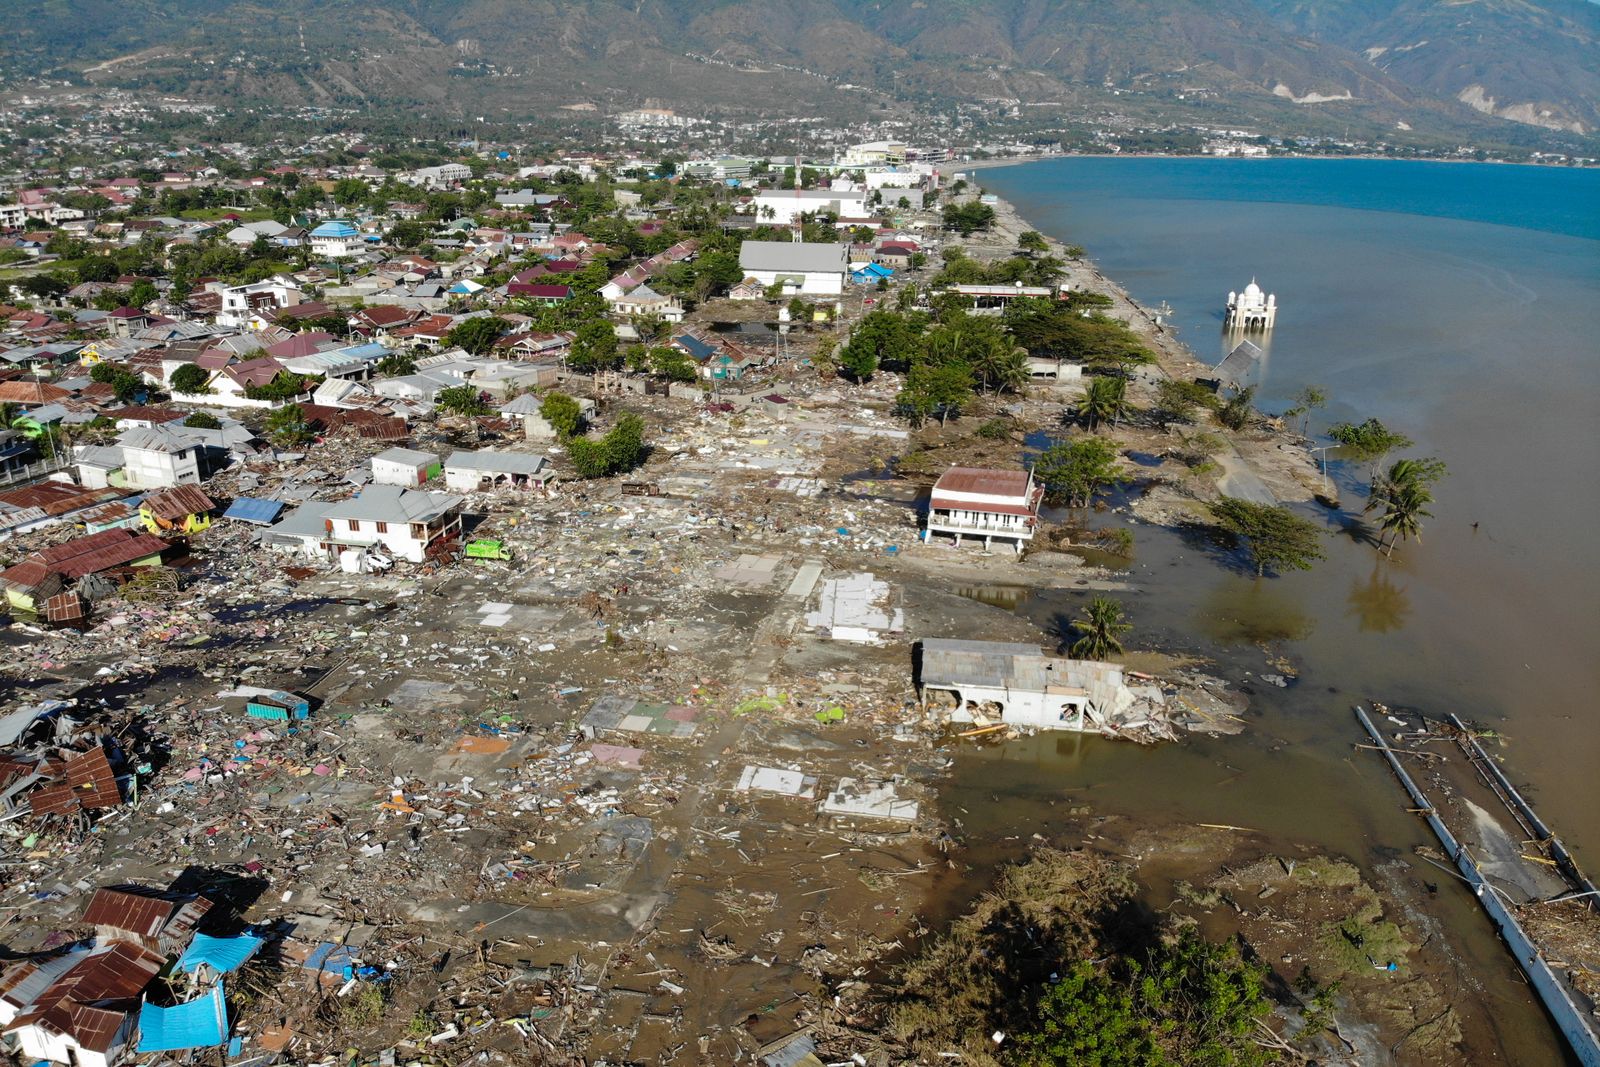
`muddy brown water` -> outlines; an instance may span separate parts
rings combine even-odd
[[[961,753],[943,805],[961,820],[977,867],[1015,854],[1065,797],[1126,821],[1227,823],[1251,828],[1266,847],[1310,847],[1349,856],[1367,872],[1432,840],[1375,754],[1352,749],[1361,736],[1349,706],[1368,697],[1441,717],[1451,710],[1500,732],[1509,774],[1588,867],[1600,865],[1600,825],[1591,784],[1600,760],[1600,722],[1589,712],[1600,673],[1600,571],[1590,558],[1600,506],[1594,473],[1600,458],[1593,399],[1600,394],[1600,247],[1596,196],[1552,192],[1566,183],[1593,191],[1600,174],[1564,175],[1532,168],[1447,168],[1408,164],[1138,160],[1067,161],[982,173],[983,185],[1009,199],[1040,231],[1087,247],[1101,268],[1148,306],[1170,300],[1182,339],[1213,363],[1235,342],[1219,329],[1222,297],[1255,277],[1279,298],[1279,318],[1255,377],[1260,407],[1281,412],[1305,384],[1323,385],[1332,399],[1311,427],[1375,416],[1417,440],[1406,455],[1439,455],[1451,466],[1420,544],[1404,544],[1387,563],[1346,531],[1359,520],[1366,470],[1334,462],[1331,471],[1354,518],[1307,507],[1303,513],[1328,525],[1327,560],[1312,571],[1260,582],[1203,539],[1138,524],[1126,606],[1135,628],[1129,645],[1209,655],[1225,677],[1254,691],[1245,735],[1145,749],[1094,739],[1038,737]],[[1443,923],[1471,978],[1461,997],[1473,1062],[1560,1063],[1565,1054],[1473,900],[1450,882],[1423,906]],[[1034,591],[1016,607],[1048,636],[1088,598],[1070,591]],[[1300,677],[1286,690],[1260,681],[1278,654],[1292,661]]]

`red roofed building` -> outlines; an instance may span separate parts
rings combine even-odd
[[[564,302],[570,298],[571,290],[569,286],[564,285],[533,283],[514,283],[508,284],[508,296],[527,300],[535,304],[549,306]]]
[[[952,535],[958,548],[964,536],[982,538],[987,549],[995,538],[1015,543],[1018,554],[1034,534],[1045,489],[1034,482],[1032,470],[1023,471],[952,467],[939,478],[932,491],[925,537],[929,540],[935,533]]]

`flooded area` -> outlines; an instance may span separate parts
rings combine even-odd
[[[1511,775],[1590,867],[1600,860],[1600,823],[1585,784],[1600,761],[1600,729],[1586,712],[1597,680],[1600,573],[1585,561],[1600,507],[1591,472],[1600,456],[1591,401],[1600,387],[1593,340],[1600,328],[1600,241],[1503,225],[1315,204],[1230,202],[1217,191],[1243,170],[1199,161],[1070,161],[984,173],[982,180],[1045,232],[1089,248],[1100,267],[1148,305],[1170,300],[1184,340],[1204,358],[1227,352],[1219,315],[1225,291],[1258,276],[1282,308],[1259,383],[1262,409],[1281,412],[1305,384],[1324,386],[1331,399],[1312,427],[1376,416],[1418,442],[1405,455],[1438,455],[1450,465],[1420,545],[1409,542],[1385,562],[1359,534],[1366,469],[1333,459],[1328,468],[1351,515],[1307,505],[1301,513],[1327,527],[1326,560],[1310,572],[1258,581],[1210,539],[1134,522],[1117,512],[1087,516],[1087,526],[1127,524],[1136,541],[1122,599],[1134,628],[1128,646],[1199,655],[1252,696],[1246,735],[1146,750],[1085,738],[1034,737],[962,752],[946,802],[974,847],[1010,859],[1036,830],[1048,836],[1065,806],[1084,804],[1111,821],[1227,824],[1267,842],[1334,851],[1373,868],[1429,842],[1384,768],[1359,750],[1351,704],[1372,697],[1441,717],[1450,711],[1498,730]],[[1561,1051],[1469,896],[1442,894],[1438,901],[1484,997],[1483,1026],[1536,1062],[1559,1062]],[[975,598],[1029,618],[1044,634],[1058,634],[1089,596],[1064,589]],[[1339,173],[1316,164],[1283,180]]]

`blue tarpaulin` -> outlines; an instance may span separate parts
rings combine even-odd
[[[230,973],[240,967],[258,951],[263,943],[263,939],[249,934],[219,938],[197,933],[177,963],[181,970],[187,973],[193,973],[203,965],[207,965],[220,974]]]
[[[303,969],[318,972],[327,972],[338,974],[354,967],[355,957],[348,947],[328,942],[316,946],[303,965]]]
[[[282,501],[242,497],[235,499],[225,511],[223,517],[264,525],[269,525],[274,522],[285,506]]]
[[[139,1020],[140,1037],[137,1047],[138,1052],[172,1051],[221,1045],[226,1041],[228,1028],[223,986],[220,982],[205,995],[195,1000],[170,1007],[160,1007],[146,1002],[141,1005]]]

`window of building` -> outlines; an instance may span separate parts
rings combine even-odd
[[[351,519],[352,520],[347,520],[347,524],[350,531],[354,532],[359,530],[359,521]]]

